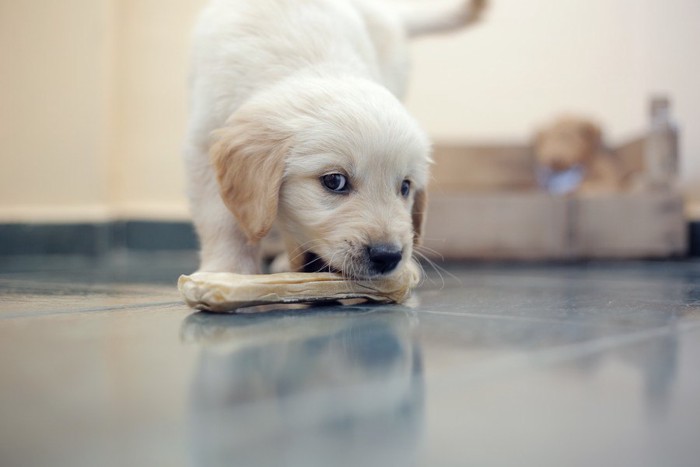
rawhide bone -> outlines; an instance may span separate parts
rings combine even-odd
[[[258,275],[245,275],[230,273],[218,273],[198,272],[188,276],[184,275],[179,278],[178,287],[186,303],[197,310],[220,312],[234,311],[241,308],[263,305],[305,303],[351,299],[366,299],[381,303],[401,303],[408,299],[412,290],[419,282],[420,274],[415,266],[411,265],[402,272],[391,277],[368,280],[349,280],[341,275],[332,273],[285,273]]]

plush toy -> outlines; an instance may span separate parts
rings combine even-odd
[[[584,118],[573,116],[564,116],[538,131],[534,141],[533,148],[537,169],[537,178],[541,187],[553,194],[614,192],[621,191],[623,187],[623,177],[614,154],[605,148],[601,130],[598,125]]]

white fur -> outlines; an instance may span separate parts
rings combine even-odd
[[[269,130],[276,140],[290,142],[278,202],[278,223],[294,266],[296,256],[311,249],[330,265],[351,275],[372,276],[362,265],[362,251],[376,241],[402,245],[405,257],[410,257],[413,234],[411,215],[413,195],[407,200],[398,195],[402,180],[410,178],[414,192],[426,189],[429,159],[429,141],[399,102],[405,91],[408,58],[406,36],[451,29],[472,21],[478,12],[469,5],[483,6],[483,2],[468,2],[459,9],[442,9],[422,20],[416,15],[403,16],[382,6],[357,0],[212,0],[201,16],[195,32],[191,81],[190,117],[185,149],[189,193],[193,218],[202,245],[200,270],[259,273],[259,248],[254,239],[249,239],[221,197],[221,190],[209,154],[220,129],[230,126],[242,115]],[[355,192],[345,197],[325,192],[318,178],[335,169],[350,174]]]

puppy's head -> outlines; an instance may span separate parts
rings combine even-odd
[[[292,267],[297,270],[336,271],[353,278],[370,278],[391,274],[402,269],[412,258],[414,245],[420,241],[426,204],[425,190],[430,162],[429,144],[424,134],[398,101],[387,91],[375,84],[360,80],[307,80],[300,83],[289,83],[250,101],[236,112],[225,129],[219,130],[212,154],[223,199],[251,241],[256,242],[265,235],[276,220],[287,241]]]
[[[587,164],[602,144],[601,130],[597,125],[585,119],[577,117],[562,117],[552,124],[538,132],[534,144],[534,150],[537,163],[541,166],[546,167],[556,172],[564,171],[576,166]]]

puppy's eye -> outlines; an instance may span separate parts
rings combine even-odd
[[[349,189],[348,181],[346,176],[338,173],[331,173],[333,174],[328,174],[321,177],[321,181],[324,186],[329,190],[336,193],[347,193]]]
[[[405,199],[409,196],[411,189],[411,183],[409,180],[405,180],[402,182],[401,189],[401,194]]]

